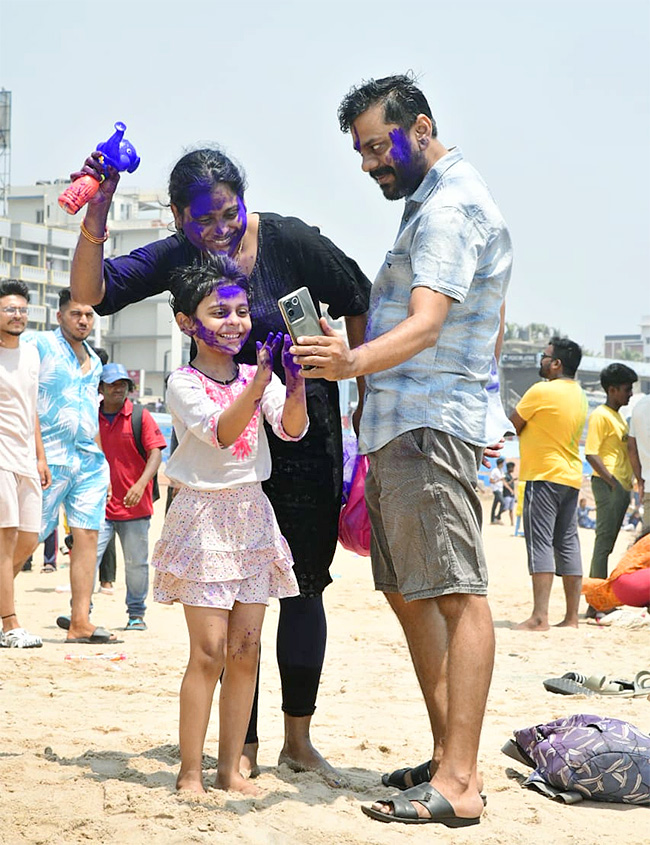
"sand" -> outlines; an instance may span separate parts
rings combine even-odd
[[[453,832],[439,825],[419,827],[374,822],[360,813],[360,804],[390,793],[380,785],[380,773],[428,759],[430,751],[426,717],[403,637],[381,594],[373,592],[368,561],[339,549],[332,567],[334,582],[325,593],[329,624],[328,650],[313,727],[315,744],[350,780],[351,788],[331,789],[314,773],[297,774],[276,765],[282,735],[279,680],[273,652],[278,605],[270,606],[264,628],[260,709],[261,798],[251,799],[210,789],[205,796],[176,795],[178,691],[187,656],[187,635],[181,608],[149,604],[147,632],[123,632],[124,644],[114,647],[66,646],[53,620],[67,608],[67,595],[54,589],[69,579],[66,567],[53,574],[40,574],[41,552],[36,552],[34,573],[20,575],[16,581],[17,603],[23,624],[44,637],[43,649],[0,651],[0,843],[159,843],[169,845],[198,842],[316,844],[435,842],[445,843],[590,843],[611,836],[628,845],[650,841],[649,809],[587,802],[573,806],[560,805],[520,785],[526,770],[499,751],[515,729],[580,712],[621,717],[650,733],[650,700],[556,696],[543,690],[542,680],[572,670],[629,677],[650,665],[650,630],[601,629],[582,623],[579,629],[552,629],[546,633],[518,633],[509,626],[527,617],[532,602],[523,539],[513,537],[509,525],[484,528],[491,580],[490,594],[497,639],[496,663],[479,754],[489,803],[479,826]],[[117,630],[126,623],[121,566],[114,596],[96,595],[94,620]],[[217,749],[218,721],[216,706],[206,742],[206,783],[211,782]],[[124,652],[125,660],[65,660],[67,654],[83,655]],[[564,607],[559,581],[552,594],[552,619],[559,622]],[[583,559],[588,564],[594,532],[582,531]],[[622,532],[612,560],[617,560],[631,538]],[[162,512],[157,512],[150,539],[157,538]]]

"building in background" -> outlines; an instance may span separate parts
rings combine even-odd
[[[604,337],[604,356],[610,358],[616,358],[621,360],[640,361],[644,361],[644,344],[642,334],[611,334]]]
[[[8,218],[0,218],[0,278],[13,277],[25,280],[31,289],[30,328],[47,329],[55,327],[59,290],[70,284],[70,268],[83,211],[73,217],[58,207],[58,196],[68,184],[67,179],[27,186],[11,187],[8,196]],[[107,349],[111,359],[140,374],[140,394],[144,396],[163,396],[165,376],[180,364],[183,356],[183,337],[176,328],[166,293],[135,304],[113,316],[97,319],[93,343]],[[110,236],[105,246],[106,256],[125,254],[142,245],[169,236],[172,214],[165,204],[163,191],[145,191],[130,187],[115,193],[108,220]]]

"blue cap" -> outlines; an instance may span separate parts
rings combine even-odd
[[[103,366],[101,377],[101,381],[105,383],[110,384],[120,380],[127,380],[133,387],[133,383],[126,369],[123,365],[115,363],[110,363]]]

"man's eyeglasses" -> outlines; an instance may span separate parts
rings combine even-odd
[[[8,306],[0,309],[3,313],[10,315],[15,314],[15,315],[26,316],[28,313],[28,307]]]

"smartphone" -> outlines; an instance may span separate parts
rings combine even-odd
[[[324,335],[319,322],[319,317],[308,289],[304,286],[278,299],[278,304],[289,333],[295,344],[298,336],[313,336]],[[304,369],[313,369],[313,366],[305,366]]]

